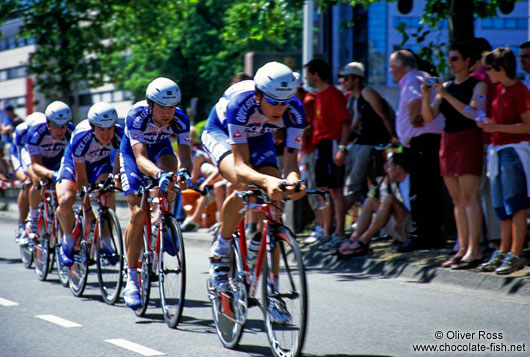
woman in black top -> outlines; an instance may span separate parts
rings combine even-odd
[[[459,242],[459,248],[455,255],[441,265],[458,269],[469,269],[477,267],[482,261],[483,257],[480,249],[480,243],[482,223],[482,213],[478,198],[478,189],[482,171],[483,151],[482,132],[477,126],[475,120],[477,116],[477,97],[486,95],[486,84],[468,75],[471,58],[471,48],[469,44],[460,43],[451,45],[449,51],[448,62],[450,70],[455,75],[453,79],[441,85],[438,81],[430,87],[426,84],[423,85],[422,116],[427,123],[441,113],[445,118],[445,125],[440,150],[440,161],[441,173],[454,205],[454,212]],[[437,92],[434,102],[430,103],[430,93],[433,87]]]

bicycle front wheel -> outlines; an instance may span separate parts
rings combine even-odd
[[[142,302],[142,306],[135,310],[135,314],[140,317],[144,316],[149,304],[152,276],[152,270],[151,266],[152,262],[148,248],[148,242],[145,227],[144,228],[144,247],[141,253],[140,258],[141,259],[138,263],[139,292]]]
[[[43,281],[46,280],[49,271],[50,253],[49,238],[48,233],[46,230],[44,217],[41,213],[39,216],[38,223],[39,230],[38,231],[38,243],[35,244],[35,271],[39,280]]]
[[[57,272],[61,285],[65,287],[69,285],[69,280],[70,268],[62,264],[59,257],[60,254],[61,242],[63,236],[63,232],[58,221],[57,222],[57,234],[55,242],[55,246],[53,248],[55,252],[55,264],[57,268]]]
[[[33,243],[29,243],[24,245],[20,244],[19,249],[21,257],[22,262],[25,268],[29,269],[32,267],[34,256],[34,248]],[[27,235],[27,231],[22,234]]]
[[[234,236],[232,248],[233,246],[232,264],[229,277],[229,289],[225,292],[221,292],[216,289],[208,278],[208,292],[211,303],[213,317],[218,336],[224,347],[234,349],[240,341],[247,316],[248,308],[247,289],[245,283],[246,274],[244,268],[238,238]]]
[[[160,250],[158,266],[159,282],[159,287],[162,311],[165,321],[170,328],[176,327],[181,318],[185,300],[186,275],[186,271],[184,241],[181,230],[179,225],[174,217],[170,217],[169,219],[165,219],[163,224],[162,237],[160,244]]]
[[[75,242],[74,255],[74,262],[70,270],[71,270],[69,284],[70,290],[74,296],[79,297],[83,294],[87,281],[89,265],[89,249],[87,245],[87,242],[84,237],[83,217],[78,217],[78,221],[80,225],[80,230]]]
[[[96,249],[96,257],[98,280],[101,293],[104,300],[107,304],[114,304],[119,298],[123,282],[123,265],[124,267],[122,233],[120,225],[116,215],[112,209],[107,209],[101,216],[99,235],[99,240]]]
[[[265,319],[265,325],[273,356],[299,356],[303,346],[306,332],[307,316],[307,303],[308,299],[304,266],[301,252],[293,234],[286,228],[282,226],[274,227],[274,250],[267,253],[267,263],[263,265],[263,300]],[[279,267],[277,276],[274,267],[275,258]]]

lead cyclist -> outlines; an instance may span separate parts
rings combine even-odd
[[[258,70],[253,80],[248,80],[237,83],[227,89],[216,105],[212,108],[201,138],[203,145],[224,178],[233,184],[236,190],[225,201],[221,210],[221,224],[218,236],[210,251],[210,278],[216,289],[223,291],[226,287],[231,262],[230,255],[232,236],[244,214],[240,212],[243,207],[243,201],[234,193],[247,189],[248,184],[255,184],[265,189],[271,200],[281,200],[287,195],[290,200],[300,199],[305,195],[306,187],[301,184],[299,192],[295,192],[294,185],[301,179],[296,159],[301,143],[302,132],[305,124],[305,116],[302,103],[294,97],[297,87],[297,82],[290,68],[278,62],[269,62]],[[283,174],[280,175],[271,132],[286,127]],[[277,299],[269,304],[271,315],[276,322],[283,323],[289,321],[290,316],[282,300]],[[274,271],[275,281],[271,284],[274,290],[278,288],[278,271]],[[283,191],[282,186],[283,178],[291,184]]]

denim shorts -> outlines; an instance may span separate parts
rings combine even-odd
[[[511,215],[520,210],[529,208],[529,201],[527,193],[527,186],[526,179],[522,164],[517,154],[513,148],[507,148],[499,151],[498,156],[499,174],[491,179],[492,204],[498,219],[503,220],[511,219]]]

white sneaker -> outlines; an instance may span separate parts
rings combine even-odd
[[[182,232],[193,232],[197,231],[200,227],[200,225],[199,224],[194,222],[188,217],[187,217],[182,224],[181,227]]]

